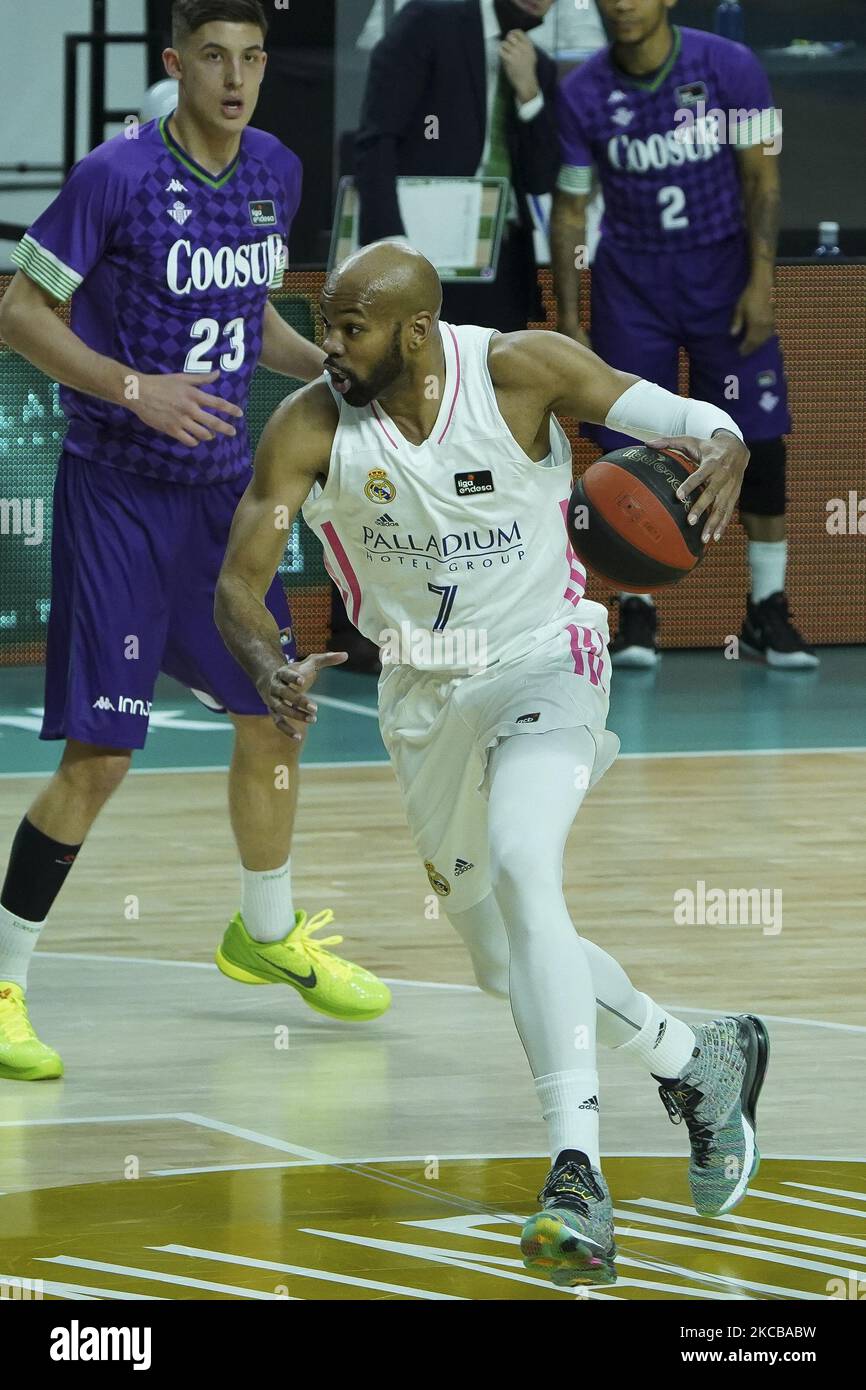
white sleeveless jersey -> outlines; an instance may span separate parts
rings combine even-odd
[[[584,598],[586,575],[568,543],[564,520],[572,486],[571,449],[559,422],[550,417],[550,455],[541,463],[532,461],[512,436],[498,406],[486,360],[492,329],[441,324],[447,376],[438,416],[428,439],[418,446],[406,441],[379,402],[355,409],[334,392],[340,412],[325,486],[315,485],[303,507],[303,517],[322,542],[326,568],[340,590],[353,625],[382,648],[383,662],[461,673],[522,656],[567,629],[577,669],[593,677],[608,632],[605,607]]]

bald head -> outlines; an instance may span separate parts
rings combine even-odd
[[[351,406],[363,406],[408,376],[421,371],[428,376],[441,346],[438,318],[443,297],[436,268],[416,250],[396,242],[382,241],[365,247],[351,255],[329,274],[319,299],[325,327],[323,345],[332,385]]]
[[[348,257],[330,273],[324,286],[323,299],[334,304],[358,304],[373,318],[385,317],[399,323],[425,311],[435,319],[440,312],[442,300],[441,284],[435,267],[421,253],[410,247],[393,241],[381,241],[362,248]]]

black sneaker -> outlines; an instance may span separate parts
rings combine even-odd
[[[815,668],[819,663],[818,655],[807,644],[790,617],[787,597],[783,591],[778,591],[755,605],[748,595],[746,619],[741,629],[740,646],[749,655],[777,668],[798,669]]]
[[[655,667],[659,659],[657,640],[658,619],[655,606],[637,597],[619,599],[620,615],[618,633],[609,648],[612,665],[616,667],[642,669]]]
[[[543,1208],[526,1221],[520,1240],[525,1268],[542,1273],[558,1286],[611,1284],[616,1282],[614,1229],[611,1199],[601,1172],[590,1165],[586,1155],[578,1151],[567,1150],[559,1155],[538,1198]]]

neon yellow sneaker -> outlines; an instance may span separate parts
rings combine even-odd
[[[16,983],[0,981],[0,1078],[27,1081],[60,1077],[63,1073],[63,1062],[56,1051],[39,1040],[30,1022],[23,990]]]
[[[314,1010],[342,1020],[357,1021],[375,1019],[388,1009],[392,998],[389,988],[373,974],[327,949],[342,942],[343,937],[338,935],[316,940],[312,935],[333,921],[334,911],[326,909],[309,918],[302,910],[295,913],[295,927],[279,942],[261,943],[249,936],[239,911],[231,920],[215,958],[221,972],[235,980],[254,985],[279,983],[291,985]]]

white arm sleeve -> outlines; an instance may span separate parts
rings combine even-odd
[[[688,435],[707,440],[719,429],[727,430],[742,440],[742,433],[734,421],[726,412],[707,402],[681,397],[646,380],[640,380],[631,386],[615,401],[604,422],[607,427],[646,442],[654,438]]]

